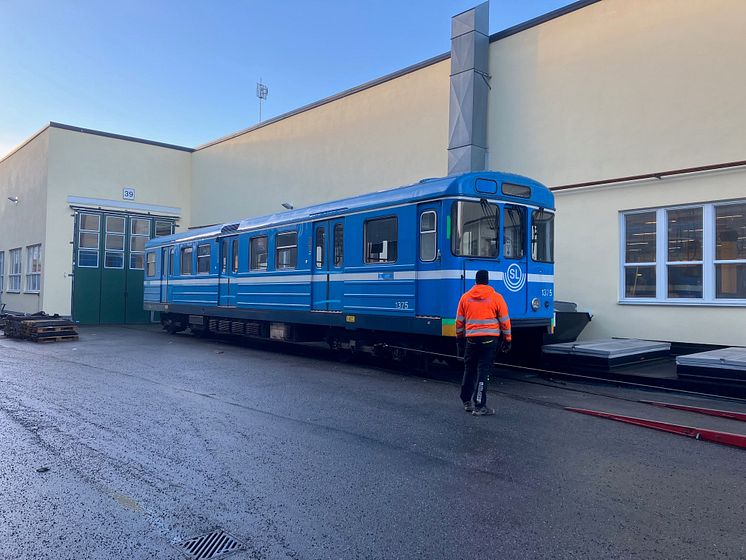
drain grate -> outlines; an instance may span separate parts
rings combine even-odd
[[[217,530],[208,534],[191,538],[177,545],[187,554],[188,558],[194,560],[213,559],[241,549],[244,545],[223,530]]]

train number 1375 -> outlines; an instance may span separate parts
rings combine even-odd
[[[408,301],[396,301],[395,304],[396,308],[399,309],[405,310],[409,309],[409,306]]]
[[[551,288],[545,288],[541,289],[541,295],[544,297],[549,297],[553,296],[553,289]]]

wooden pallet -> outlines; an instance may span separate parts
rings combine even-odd
[[[76,324],[66,319],[56,316],[50,316],[42,314],[37,315],[13,316],[7,316],[4,332],[5,336],[30,340],[37,342],[51,342],[67,340],[78,340],[78,328]]]
[[[37,343],[62,342],[63,341],[75,341],[79,340],[79,335],[63,335],[61,336],[52,336],[36,337],[32,337],[30,340]]]

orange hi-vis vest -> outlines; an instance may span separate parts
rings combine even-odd
[[[503,336],[506,341],[512,341],[511,326],[507,305],[503,297],[488,285],[477,284],[462,296],[458,305],[456,323],[456,336],[476,337],[483,336]]]

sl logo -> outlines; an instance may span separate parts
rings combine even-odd
[[[513,263],[507,269],[504,276],[504,284],[510,291],[515,292],[519,291],[524,287],[526,280],[526,276],[517,264]]]

